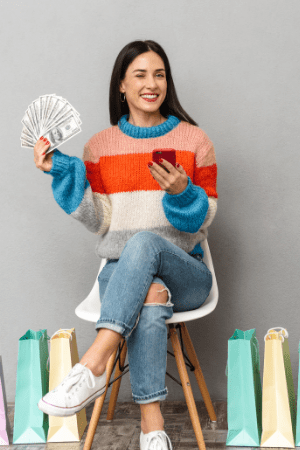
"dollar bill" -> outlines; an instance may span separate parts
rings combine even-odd
[[[57,148],[80,132],[81,129],[76,120],[73,114],[60,122],[54,127],[44,135],[44,136],[51,144],[47,152],[48,153],[54,150],[54,148]]]
[[[76,109],[64,98],[55,94],[41,95],[29,105],[21,121],[23,126],[20,139],[21,141],[21,147],[30,148],[34,147],[38,139],[42,136],[48,139],[51,145],[47,152],[52,151],[77,134],[81,131],[81,124],[80,115]]]

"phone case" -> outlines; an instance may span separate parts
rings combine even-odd
[[[168,161],[175,167],[176,161],[176,156],[175,149],[156,149],[154,150],[153,151],[153,161],[160,165],[162,167],[168,172],[169,172],[159,161],[160,158],[164,159]]]

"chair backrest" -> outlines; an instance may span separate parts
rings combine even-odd
[[[200,243],[204,251],[204,261],[212,274],[213,280],[212,288],[208,297],[204,304],[199,308],[195,310],[186,312],[174,313],[172,317],[165,322],[168,323],[176,323],[190,321],[207,315],[213,311],[217,305],[219,293],[211,255],[207,240]],[[101,301],[100,300],[98,277],[100,273],[107,261],[107,259],[102,259],[98,273],[93,288],[85,299],[79,304],[75,310],[75,314],[80,318],[84,320],[96,323],[100,316]]]

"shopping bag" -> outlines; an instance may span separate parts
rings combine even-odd
[[[244,331],[236,329],[233,335],[228,342],[228,407],[228,433],[226,443],[227,446],[248,446],[255,447],[260,445],[261,427],[261,403],[262,399],[258,342],[256,338],[256,329]]]
[[[291,366],[288,339],[288,332],[283,328],[278,327],[269,330],[265,338],[265,349],[264,362],[263,385],[262,410],[262,430],[261,447],[284,447],[289,448],[294,447],[296,416],[295,396],[294,389]]]
[[[296,435],[295,446],[300,446],[300,360],[299,360],[298,379],[298,390],[297,409],[296,430]],[[299,347],[298,350],[300,354],[300,341],[299,343]]]
[[[16,387],[13,441],[14,444],[27,443],[42,443],[46,442],[48,430],[48,416],[38,409],[38,400],[48,392],[49,380],[49,376],[47,368],[48,350],[48,341],[47,330],[34,331],[30,329],[19,340],[19,344]]]
[[[50,338],[50,368],[49,391],[53,390],[62,381],[72,368],[79,360],[76,338],[75,329],[60,329]],[[47,442],[61,442],[80,441],[87,424],[86,413],[85,408],[75,415],[67,417],[63,417],[49,416],[49,428]]]
[[[0,355],[0,445],[9,445],[10,426],[8,416],[8,414],[6,396],[4,381],[3,367],[2,362],[2,358]]]

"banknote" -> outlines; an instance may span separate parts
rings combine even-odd
[[[57,148],[71,138],[77,134],[81,131],[80,127],[74,116],[71,115],[60,122],[48,132],[43,134],[43,135],[51,144],[47,152],[48,153],[54,150],[54,148]]]
[[[47,152],[48,153],[52,151],[82,131],[81,128],[82,121],[80,119],[80,115],[76,109],[64,98],[55,94],[49,94],[40,96],[29,105],[21,121],[23,126],[20,139],[21,141],[21,147],[28,148],[33,148],[40,137],[43,136],[48,139],[51,145]]]

